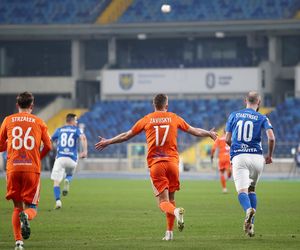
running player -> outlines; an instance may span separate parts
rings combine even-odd
[[[16,243],[15,249],[23,249],[23,239],[28,239],[31,233],[29,221],[35,218],[37,214],[37,208],[39,200],[40,190],[40,182],[41,160],[51,149],[51,143],[46,124],[41,119],[36,116],[31,114],[33,108],[34,98],[32,94],[28,92],[24,92],[17,96],[17,108],[19,112],[15,114],[6,117],[3,122],[0,131],[0,151],[7,150],[7,187],[6,200],[12,199],[14,205],[14,209],[12,215],[12,223],[14,235]],[[40,152],[41,144],[43,142],[43,148]]]
[[[53,189],[56,202],[55,209],[58,209],[62,207],[62,204],[60,196],[61,193],[60,188],[60,183],[64,178],[64,186],[62,194],[65,196],[68,194],[69,190],[70,183],[77,165],[77,153],[79,146],[79,138],[82,146],[82,151],[79,155],[79,158],[83,158],[87,157],[87,141],[86,137],[83,133],[77,126],[77,118],[76,114],[69,113],[66,117],[66,125],[56,130],[52,137],[52,141],[57,141],[57,155],[52,171],[51,175],[51,179],[54,181],[54,185]]]
[[[179,157],[177,147],[177,130],[179,129],[198,137],[211,137],[214,141],[217,137],[216,131],[212,130],[208,131],[203,129],[193,127],[186,123],[182,118],[171,112],[167,112],[168,106],[168,97],[164,94],[157,94],[153,100],[154,112],[147,115],[141,119],[128,131],[120,134],[110,139],[105,139],[101,137],[98,143],[94,144],[97,150],[102,150],[111,144],[120,143],[130,139],[145,130],[148,149],[147,160],[154,193],[157,198],[160,209],[166,214],[167,224],[167,230],[163,239],[164,240],[173,240],[173,230],[175,218],[176,216],[178,231],[182,231],[184,227],[184,222],[183,218],[184,208],[176,208],[175,203],[175,191],[180,190],[179,175]]]
[[[272,157],[275,145],[275,138],[272,127],[267,117],[258,113],[261,100],[259,94],[255,92],[249,92],[245,99],[246,109],[234,112],[229,117],[226,126],[226,143],[231,146],[230,152],[233,169],[233,177],[238,196],[239,202],[246,214],[243,227],[246,234],[251,237],[254,236],[254,217],[256,212],[257,200],[255,189],[257,183],[263,171],[264,163],[268,164],[272,164]],[[265,129],[268,139],[268,152],[264,159],[261,144],[261,131]]]
[[[218,137],[213,146],[211,152],[211,162],[213,163],[214,154],[217,149],[218,149],[218,158],[219,158],[218,162],[220,177],[223,193],[227,193],[226,181],[225,172],[227,173],[227,178],[228,180],[231,176],[231,172],[230,153],[230,148],[227,144],[225,140],[225,133],[220,137]]]

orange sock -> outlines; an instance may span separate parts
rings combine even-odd
[[[22,240],[21,229],[19,214],[22,210],[21,208],[14,208],[12,215],[12,222],[14,237],[16,241],[18,240]]]
[[[167,225],[167,230],[169,231],[173,231],[174,226],[175,216],[172,214],[166,213]],[[170,201],[170,203],[174,205],[175,208],[176,206],[175,201]]]
[[[171,202],[167,201],[162,201],[164,202],[161,202],[159,206],[162,211],[166,213],[174,215],[174,211],[175,207]]]
[[[220,178],[222,187],[225,188],[226,188],[226,180],[224,174],[221,174]]]
[[[28,208],[23,211],[28,215],[28,219],[31,220],[35,218],[37,214],[37,213],[36,209],[32,208]]]

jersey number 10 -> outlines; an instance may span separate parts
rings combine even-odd
[[[237,123],[238,131],[237,140],[240,141],[250,142],[252,140],[253,136],[253,131],[254,125],[252,121],[247,121],[239,120]]]

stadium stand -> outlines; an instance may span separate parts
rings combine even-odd
[[[300,99],[293,98],[289,98],[284,102],[276,106],[276,107],[268,116],[274,128],[274,132],[276,136],[277,144],[275,150],[275,155],[278,157],[291,157],[291,148],[295,147],[299,144],[300,132],[300,112],[299,114],[300,106]]]
[[[206,21],[240,20],[254,20],[277,19],[286,19],[293,18],[296,14],[300,7],[299,1],[295,0],[261,0],[251,1],[237,0],[233,1],[223,0],[184,0],[186,1],[176,0],[169,1],[161,0],[154,1],[142,0],[135,0],[119,20],[119,23],[155,22]],[[172,11],[167,14],[160,12],[161,5],[168,2],[172,7]]]
[[[52,1],[44,0],[40,0],[36,1],[32,0],[1,0],[0,9],[0,24],[78,24],[93,23],[104,9],[108,6],[111,1],[109,0],[50,0]]]
[[[96,103],[91,109],[91,110],[80,117],[79,122],[86,124],[86,134],[89,141],[89,156],[112,157],[126,157],[126,143],[112,146],[100,153],[94,150],[94,144],[98,140],[98,136],[110,137],[122,132],[129,130],[137,120],[148,113],[153,111],[151,101],[137,101],[122,100],[118,101],[104,101]],[[169,111],[174,112],[186,119],[191,125],[208,129],[213,127],[217,128],[224,124],[226,118],[229,113],[242,107],[243,103],[240,99],[234,100],[204,99],[206,100],[169,100]],[[182,132],[180,132],[178,138],[180,150],[184,149],[197,141],[197,139]],[[132,142],[144,142],[146,137],[142,134],[129,141]]]

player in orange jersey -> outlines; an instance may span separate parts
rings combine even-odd
[[[180,189],[179,174],[179,156],[177,148],[177,131],[180,129],[188,133],[198,137],[211,137],[214,141],[217,137],[217,134],[213,129],[209,131],[199,128],[195,128],[186,123],[182,118],[171,112],[167,112],[168,106],[168,97],[164,94],[157,94],[153,100],[154,112],[147,115],[141,119],[128,131],[120,134],[110,139],[105,139],[101,137],[98,143],[94,144],[97,150],[102,150],[109,145],[126,141],[145,130],[148,149],[147,160],[154,193],[157,198],[160,209],[166,214],[167,222],[167,230],[163,240],[173,240],[173,230],[175,218],[176,216],[178,231],[182,231],[184,227],[184,222],[183,218],[184,208],[176,208],[175,203],[175,192]]]
[[[47,127],[43,120],[31,114],[33,107],[34,98],[32,94],[28,92],[24,92],[17,96],[17,108],[19,112],[15,114],[6,117],[1,125],[0,134],[0,151],[7,150],[7,164],[6,168],[7,180],[7,188],[6,199],[14,201],[14,209],[12,215],[12,221],[14,236],[16,243],[15,249],[23,249],[23,239],[28,239],[30,235],[30,229],[29,220],[31,220],[36,216],[40,190],[40,182],[41,160],[49,151],[51,147],[50,137],[47,130]],[[40,151],[42,142],[44,148]]]
[[[221,137],[218,137],[213,146],[211,152],[211,162],[213,162],[214,154],[217,149],[218,149],[218,155],[219,161],[218,161],[220,177],[221,184],[223,189],[223,193],[227,193],[226,180],[225,173],[226,171],[228,180],[231,176],[231,172],[230,153],[230,148],[227,144],[225,140],[225,130],[224,133]]]

